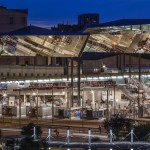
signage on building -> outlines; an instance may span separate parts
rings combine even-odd
[[[29,88],[32,89],[45,89],[58,88],[58,89],[61,88],[66,88],[67,86],[68,85],[64,82],[60,82],[58,83],[30,83],[30,84]]]
[[[109,81],[86,81],[85,83],[85,87],[89,86],[88,87],[90,86],[91,87],[110,87],[116,85],[116,82],[111,80],[107,80]]]

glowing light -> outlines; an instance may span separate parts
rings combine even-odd
[[[93,94],[94,92],[92,89],[91,93]]]
[[[6,97],[8,95],[5,93],[4,92],[3,97]]]
[[[106,65],[102,65],[102,68],[106,68]]]
[[[33,91],[33,95],[36,95],[35,91],[34,93]]]
[[[112,45],[118,45],[116,41],[115,43],[113,40]]]

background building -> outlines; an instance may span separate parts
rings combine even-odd
[[[26,9],[7,9],[6,7],[0,6],[0,19],[1,17],[0,22],[0,33],[7,33],[12,31],[17,30],[21,28],[23,28],[27,26],[27,22],[28,10]]]
[[[77,32],[82,30],[84,26],[81,26],[76,24],[70,25],[72,24],[58,24],[57,27],[52,27],[51,30],[53,31],[66,32]]]
[[[149,89],[150,81],[150,55],[140,54],[143,53],[150,53],[150,41],[149,36],[150,19],[142,19],[138,20],[132,19],[126,20],[116,21],[95,25],[90,27],[88,23],[82,32],[71,33],[52,32],[51,30],[33,26],[29,26],[10,33],[5,34],[0,37],[0,55],[2,55],[0,58],[0,94],[1,100],[0,115],[21,117],[45,117],[53,118],[55,117],[75,119],[82,119],[109,118],[116,113],[122,113],[130,118],[134,118],[144,116],[149,118],[150,106],[150,93]],[[137,52],[139,49],[144,51]],[[85,113],[83,114],[83,109]]]
[[[69,23],[65,24],[58,24],[57,27],[52,27],[51,29],[52,31],[67,32],[76,32],[80,31],[87,25],[99,25],[99,14],[80,14],[82,15],[78,15],[78,24],[67,24]]]
[[[80,14],[82,15],[78,15],[78,25],[84,26],[89,25],[98,25],[99,23],[99,14]]]

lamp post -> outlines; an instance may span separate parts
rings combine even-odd
[[[3,94],[2,96],[3,98],[3,102],[4,104],[4,100],[6,103],[7,97],[6,91],[3,92],[2,90]],[[4,123],[4,119],[6,112],[3,114],[3,121]],[[3,104],[2,105],[3,108]],[[9,104],[9,103],[8,102],[8,104]]]
[[[73,78],[73,58],[71,58],[71,103],[70,107],[73,107],[73,91],[74,93],[73,85],[74,87]]]
[[[116,91],[115,87],[115,83],[114,86],[114,113],[115,115],[116,105],[116,94],[115,89]]]
[[[142,117],[139,115],[141,114],[140,109],[140,93],[139,93],[141,89],[140,86],[141,88],[140,84],[141,80],[141,54],[138,54],[139,62],[139,79],[138,92],[138,117]]]
[[[53,92],[54,89],[53,88],[54,88],[52,83],[52,122],[53,122],[54,114],[54,98],[53,94],[54,90]]]
[[[129,76],[131,79],[131,54],[129,54]]]
[[[36,118],[37,116],[37,125],[38,123],[38,106],[39,108],[38,103],[38,90],[36,88],[36,94],[35,92],[37,100],[36,105],[36,109],[37,113]]]
[[[19,125],[21,128],[21,103],[20,92],[20,88],[18,88],[19,92]]]
[[[109,119],[109,92],[107,88],[107,119]]]

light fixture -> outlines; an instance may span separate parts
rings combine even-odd
[[[8,95],[5,93],[3,93],[3,97],[6,97]]]
[[[102,68],[106,68],[106,64],[105,66],[103,63]]]
[[[34,97],[36,94],[34,91],[33,93]]]
[[[93,94],[94,92],[92,89],[91,93]]]
[[[112,45],[116,46],[114,45],[118,45],[118,43],[114,41],[113,40]]]

